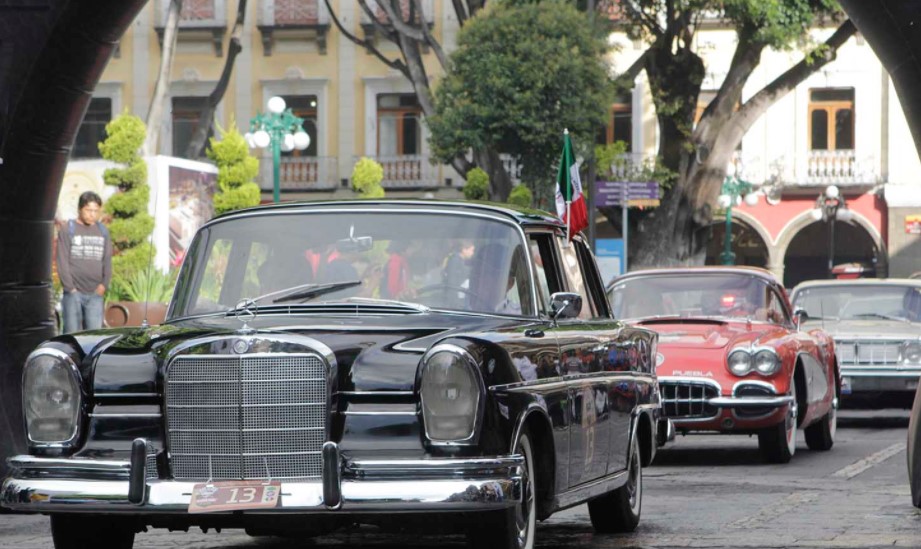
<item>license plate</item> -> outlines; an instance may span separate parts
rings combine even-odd
[[[852,393],[851,382],[850,378],[845,376],[846,377],[842,377],[841,384],[841,393],[846,395]]]
[[[279,502],[281,482],[245,481],[222,481],[205,484],[196,484],[193,489],[191,501],[188,509],[189,513],[205,513],[225,511],[268,509],[275,508]]]

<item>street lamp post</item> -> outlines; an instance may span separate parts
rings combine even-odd
[[[284,99],[275,95],[267,101],[267,112],[258,114],[251,119],[249,132],[243,137],[251,148],[265,148],[271,146],[273,159],[273,201],[277,204],[280,200],[280,174],[281,152],[287,152],[294,149],[305,150],[310,144],[310,136],[302,129],[303,119],[294,115],[291,110],[286,108]]]
[[[725,222],[724,249],[720,256],[721,264],[726,265],[735,265],[735,254],[732,250],[731,241],[732,211],[733,207],[741,205],[744,196],[745,203],[751,206],[756,206],[759,197],[754,191],[754,186],[750,183],[738,178],[730,165],[730,170],[721,187],[721,193],[717,199],[718,205],[726,211]]]
[[[834,278],[833,270],[834,264],[835,242],[835,221],[847,222],[854,216],[847,206],[845,198],[841,194],[839,188],[834,185],[830,185],[825,190],[816,200],[815,208],[811,212],[812,218],[816,221],[824,221],[829,223],[828,278]]]

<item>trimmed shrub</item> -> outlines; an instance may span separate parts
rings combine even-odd
[[[511,190],[507,203],[524,208],[530,208],[533,200],[533,195],[530,189],[524,185],[517,185]]]
[[[230,129],[226,130],[218,125],[220,139],[211,138],[206,154],[218,167],[217,183],[219,191],[214,197],[215,215],[258,205],[261,197],[259,186],[253,181],[259,172],[259,160],[250,155],[248,146],[232,120]]]
[[[381,164],[370,158],[362,157],[354,166],[352,174],[352,187],[355,192],[359,193],[362,198],[382,198],[386,195],[381,183],[383,176],[383,168]]]
[[[484,201],[489,199],[489,177],[487,173],[480,168],[473,168],[467,173],[466,182],[463,188],[463,193],[466,200],[475,200]]]

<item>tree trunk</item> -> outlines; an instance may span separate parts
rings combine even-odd
[[[186,158],[197,158],[208,136],[208,131],[212,127],[214,115],[217,106],[225,95],[237,56],[242,50],[241,40],[244,26],[247,4],[247,0],[239,0],[236,19],[229,43],[227,57],[221,75],[215,88],[209,96],[205,106],[201,113],[185,155]]]
[[[504,202],[507,200],[512,188],[512,183],[510,177],[503,164],[498,152],[490,147],[488,147],[474,150],[474,162],[489,175],[489,199],[493,201]]]
[[[142,150],[144,156],[152,155],[157,153],[159,136],[172,66],[183,0],[170,0],[170,3],[165,25],[159,71],[153,95],[151,101],[146,121],[147,129],[147,134]]]

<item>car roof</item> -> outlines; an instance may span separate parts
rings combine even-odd
[[[356,199],[354,200],[334,200],[287,202],[275,204],[266,204],[223,214],[214,218],[222,220],[256,214],[269,214],[273,212],[310,211],[321,211],[325,209],[353,208],[357,210],[370,209],[391,208],[395,210],[432,210],[446,213],[462,211],[471,212],[503,219],[508,219],[523,225],[532,225],[564,227],[563,221],[549,213],[538,209],[523,208],[508,204],[472,201],[419,199]]]
[[[799,284],[793,289],[791,293],[803,289],[821,287],[848,286],[905,286],[921,288],[921,279],[895,278],[861,278],[857,279],[839,279],[817,280],[806,281]]]
[[[742,266],[701,266],[699,267],[677,267],[655,268],[633,271],[615,278],[609,283],[608,288],[621,281],[633,278],[652,275],[672,274],[683,275],[701,275],[722,273],[751,275],[762,279],[768,282],[779,286],[779,282],[773,273],[765,269],[756,267]]]

